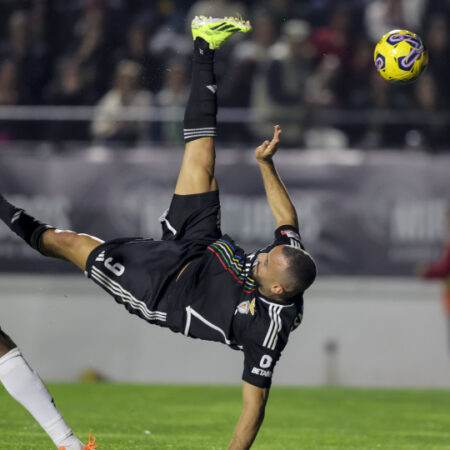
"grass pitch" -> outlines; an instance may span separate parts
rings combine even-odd
[[[287,388],[274,386],[270,395],[265,421],[253,449],[278,449],[363,450],[367,449],[412,450],[433,450],[450,449],[450,391],[323,388]],[[167,449],[226,449],[241,410],[240,387],[101,384],[50,384],[49,388],[66,419],[80,438],[86,440],[89,429],[93,428],[100,450]],[[49,450],[53,448],[52,443],[28,413],[0,387],[0,450]]]

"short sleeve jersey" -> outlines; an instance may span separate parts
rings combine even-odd
[[[278,228],[275,232],[275,239],[270,245],[251,254],[246,254],[242,248],[238,247],[230,237],[226,235],[209,245],[204,255],[191,263],[186,273],[181,275],[176,291],[176,297],[182,297],[186,312],[184,327],[184,334],[196,338],[222,342],[233,348],[244,352],[244,369],[242,379],[249,383],[261,387],[270,387],[274,368],[288,340],[290,334],[301,322],[303,314],[303,297],[300,295],[285,302],[276,301],[265,297],[259,293],[255,281],[252,277],[252,271],[259,253],[266,252],[279,245],[289,245],[303,249],[299,232],[295,227],[286,225]]]

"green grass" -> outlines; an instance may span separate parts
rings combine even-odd
[[[333,388],[284,388],[275,386],[272,390],[263,426],[253,448],[270,450],[285,449],[358,450],[372,449],[407,450],[433,450],[450,449],[450,391],[428,390],[343,389]],[[79,437],[85,439],[90,428],[94,430],[100,450],[157,449],[226,449],[241,409],[240,387],[98,384],[51,384],[49,387],[66,419]],[[51,442],[27,412],[0,388],[0,450],[28,450],[53,449]]]

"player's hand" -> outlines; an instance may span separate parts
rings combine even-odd
[[[274,135],[271,141],[265,140],[261,145],[256,148],[255,152],[255,156],[258,162],[263,162],[270,161],[275,153],[276,153],[282,131],[279,125],[275,125],[274,130]]]

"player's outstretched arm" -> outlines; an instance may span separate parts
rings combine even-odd
[[[265,412],[265,406],[268,398],[269,390],[268,388],[262,388],[255,386],[243,381],[242,389],[243,409],[241,416],[237,424],[229,450],[242,450],[249,449],[255,438],[263,421]]]
[[[276,170],[273,160],[273,157],[276,152],[280,140],[281,130],[280,125],[275,125],[273,138],[270,142],[266,139],[255,151],[255,156],[258,162],[262,176],[269,205],[274,216],[278,227],[282,225],[291,225],[298,228],[298,220],[296,210],[282,181]]]

